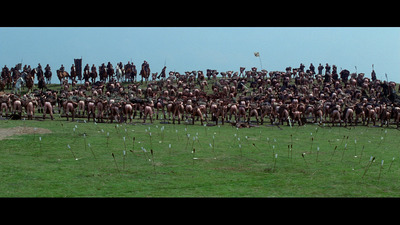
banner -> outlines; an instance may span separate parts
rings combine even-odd
[[[78,79],[78,80],[82,80],[82,59],[74,59],[74,62],[75,66]]]

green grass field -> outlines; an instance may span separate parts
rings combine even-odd
[[[360,126],[355,128],[323,127],[312,125],[290,127],[281,126],[282,130],[275,126],[265,126],[237,129],[229,125],[208,127],[197,125],[184,125],[160,124],[158,120],[153,125],[111,124],[99,124],[79,122],[68,122],[63,118],[52,121],[22,121],[0,120],[1,129],[16,127],[33,127],[50,129],[52,133],[43,134],[35,133],[24,135],[16,135],[0,140],[0,197],[396,197],[400,196],[399,177],[400,173],[399,130],[391,128],[366,127]],[[370,164],[370,156],[376,157]]]

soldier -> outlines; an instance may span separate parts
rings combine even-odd
[[[160,78],[165,79],[166,75],[165,73],[166,67],[167,66],[164,66],[158,78],[162,77]]]
[[[5,65],[2,71],[2,77],[4,80],[6,76],[9,72],[9,70],[7,66]]]
[[[376,76],[376,72],[375,74],[374,68],[371,73],[371,78],[373,82],[377,79]],[[399,87],[400,89],[400,86]]]
[[[326,76],[329,72],[330,74],[330,71],[331,67],[327,64],[329,63],[326,63],[325,70],[325,74]]]
[[[48,63],[45,68],[45,71],[50,71],[51,69]],[[39,65],[40,65],[40,64],[39,63]]]
[[[311,74],[315,74],[315,68],[313,64],[311,63],[309,67],[310,71],[311,72],[313,73]]]
[[[324,67],[320,64],[322,63],[319,63],[318,70],[318,74],[321,74],[322,76],[322,71]]]

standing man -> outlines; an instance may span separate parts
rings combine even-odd
[[[326,63],[325,70],[325,74],[326,76],[329,72],[330,74],[330,71],[331,67],[327,64],[329,63]]]
[[[320,64],[322,63],[319,63],[318,70],[318,74],[322,75],[322,71],[324,67]]]

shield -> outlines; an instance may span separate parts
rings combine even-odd
[[[74,61],[76,72],[78,79],[78,80],[82,80],[82,59],[74,59]]]

